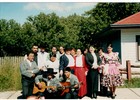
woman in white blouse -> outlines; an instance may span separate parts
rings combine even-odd
[[[75,74],[77,77],[80,83],[81,81],[83,83],[80,87],[79,91],[78,96],[81,98],[86,95],[87,91],[87,87],[86,80],[87,71],[88,71],[85,59],[85,58],[84,54],[83,56],[81,50],[79,49],[77,49],[77,54],[76,59],[75,63],[76,61],[75,66]]]

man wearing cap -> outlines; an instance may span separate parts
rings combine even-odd
[[[46,72],[45,70],[43,73],[43,75],[38,75],[35,79],[35,83],[38,87],[38,88],[42,89],[40,88],[44,88],[42,84],[40,83],[44,81],[46,84],[46,86],[52,86],[52,88],[49,88],[45,89],[45,91],[44,92],[40,94],[43,98],[44,95],[45,99],[54,99],[58,98],[58,96],[57,87],[61,87],[61,85],[59,81],[54,75],[55,74],[57,74],[57,72],[54,72],[53,68],[48,68]]]

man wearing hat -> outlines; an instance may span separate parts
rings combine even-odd
[[[53,68],[48,68],[46,72],[45,70],[43,73],[43,75],[39,75],[35,78],[35,82],[37,86],[41,89],[42,88],[44,88],[42,84],[40,83],[44,81],[46,84],[46,86],[52,86],[52,88],[46,88],[44,92],[40,94],[42,95],[40,96],[43,96],[48,99],[54,99],[58,98],[58,96],[57,87],[61,87],[61,85],[59,81],[54,75],[55,74],[57,74],[57,72],[54,72]]]

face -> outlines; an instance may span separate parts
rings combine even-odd
[[[88,51],[88,49],[85,49],[84,53],[85,55]]]
[[[53,63],[56,59],[56,57],[51,57],[50,59]]]
[[[71,55],[75,55],[76,54],[75,50],[72,49],[71,51]]]
[[[77,56],[81,55],[82,54],[80,49],[77,49]]]
[[[62,47],[60,47],[59,50],[62,55],[64,52],[64,48]]]
[[[100,48],[99,53],[99,55],[102,55],[103,52]]]
[[[112,47],[108,47],[107,49],[108,53],[111,53],[113,49]]]
[[[32,49],[33,52],[36,53],[38,52],[38,46],[33,46]]]
[[[68,77],[69,79],[70,73],[71,72],[66,71],[64,73],[67,79]]]
[[[45,48],[40,48],[40,52],[45,52]]]
[[[27,58],[28,60],[32,62],[34,59],[34,54],[32,53],[31,52]]]
[[[52,49],[52,53],[53,51],[54,53],[57,51],[56,47],[53,47]]]
[[[92,47],[90,47],[89,50],[90,52],[94,52],[96,50]]]
[[[71,51],[69,50],[65,52],[67,53],[65,54],[70,55],[71,53]]]
[[[52,75],[48,75],[48,79],[52,79]]]

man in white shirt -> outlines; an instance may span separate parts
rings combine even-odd
[[[48,66],[46,66],[48,59],[49,61],[49,52],[48,54],[45,50],[45,47],[46,46],[42,45],[40,47],[40,52],[38,52],[38,66],[40,70],[46,71],[46,67]]]

